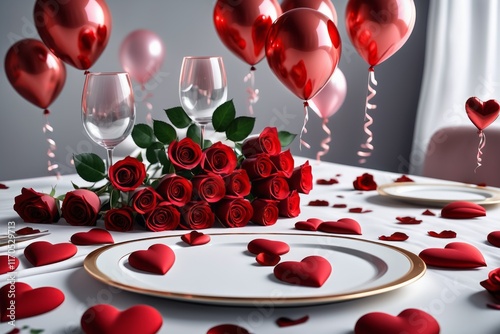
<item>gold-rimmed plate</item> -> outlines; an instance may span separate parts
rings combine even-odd
[[[397,182],[395,183],[385,184],[378,187],[378,193],[383,196],[402,201],[420,205],[441,206],[445,205],[454,201],[467,201],[476,203],[480,205],[500,204],[500,190],[494,188],[465,184],[449,184],[429,183],[407,182]]]
[[[84,267],[96,279],[110,285],[140,294],[153,295],[177,300],[224,305],[253,306],[257,303],[264,303],[279,307],[320,304],[354,299],[382,293],[396,289],[416,281],[425,273],[426,265],[417,255],[400,248],[376,242],[353,238],[311,234],[253,233],[228,233],[226,234],[211,234],[211,241],[207,244],[199,246],[188,246],[182,242],[179,236],[166,236],[131,241],[103,247],[90,253],[84,261]],[[281,256],[283,261],[299,261],[309,255],[321,255],[329,261],[333,269],[331,274],[322,287],[318,288],[294,285],[277,280],[274,276],[272,266],[262,266],[257,263],[254,255],[247,251],[247,244],[257,238],[261,238],[286,242],[290,247],[290,252]],[[156,275],[134,269],[128,263],[128,257],[133,251],[146,249],[150,246],[158,243],[167,245],[173,249],[176,257],[174,265],[165,275]]]

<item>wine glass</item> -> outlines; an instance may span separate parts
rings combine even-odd
[[[212,121],[212,115],[216,108],[226,101],[227,97],[227,79],[222,57],[214,57],[184,57],[181,69],[179,87],[181,105],[188,115],[192,117],[196,123],[200,126],[201,132],[200,145],[203,149],[205,127]]]
[[[89,137],[96,143],[106,149],[107,153],[106,159],[107,171],[112,164],[113,149],[127,137],[131,132],[134,124],[135,116],[135,110],[134,97],[130,78],[128,73],[122,72],[102,72],[100,73],[87,73],[86,75],[82,98],[82,121],[85,129]]]

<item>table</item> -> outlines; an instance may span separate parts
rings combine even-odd
[[[400,174],[323,162],[312,161],[314,180],[336,178],[340,183],[331,185],[316,185],[309,195],[301,194],[301,214],[298,218],[280,219],[273,227],[249,226],[239,229],[214,228],[203,232],[207,233],[270,232],[302,232],[294,229],[295,222],[313,217],[330,220],[348,217],[357,220],[363,229],[359,238],[377,241],[379,236],[399,231],[409,235],[409,239],[402,242],[379,241],[403,248],[416,254],[428,247],[443,247],[451,241],[467,242],[477,247],[486,259],[487,267],[463,270],[429,267],[423,277],[413,283],[393,291],[355,300],[314,306],[285,308],[259,304],[254,307],[229,307],[174,301],[157,297],[135,294],[106,285],[92,278],[82,266],[85,256],[100,246],[79,246],[76,256],[60,263],[34,268],[24,259],[23,250],[30,241],[17,244],[16,254],[21,262],[15,273],[17,280],[29,284],[33,287],[53,286],[62,290],[66,296],[63,304],[54,310],[45,314],[15,321],[17,327],[28,326],[35,329],[44,329],[46,333],[80,333],[80,319],[84,311],[91,306],[100,303],[108,303],[122,310],[137,304],[147,304],[156,308],[163,316],[162,333],[206,333],[209,328],[224,323],[236,324],[254,333],[333,333],[346,334],[353,333],[355,323],[363,315],[370,312],[384,312],[395,315],[407,308],[418,308],[431,314],[440,324],[442,333],[474,333],[491,334],[500,332],[500,312],[485,305],[493,300],[478,283],[487,278],[490,271],[500,266],[500,251],[485,240],[489,232],[500,229],[500,205],[487,206],[487,216],[474,219],[456,220],[440,218],[440,209],[400,202],[380,195],[375,191],[360,192],[353,189],[352,182],[356,177],[366,172],[371,173],[378,185],[393,182]],[[6,231],[8,222],[14,222],[17,228],[28,226],[50,230],[51,235],[34,240],[46,240],[53,243],[68,242],[71,235],[91,228],[69,226],[63,220],[53,225],[39,225],[23,223],[12,208],[14,197],[19,194],[22,187],[31,187],[40,192],[50,192],[51,187],[56,185],[57,195],[72,189],[71,181],[82,184],[76,175],[67,175],[57,181],[54,177],[46,177],[2,182],[10,188],[0,191],[0,228]],[[142,231],[124,233],[111,232],[116,242],[162,235],[181,235],[186,231],[172,231],[157,233]],[[298,318],[309,315],[309,320],[301,325],[279,328],[274,321],[279,317]],[[457,239],[439,239],[426,235],[430,231],[453,230],[457,232]],[[395,219],[399,216],[411,216],[424,221],[420,225],[399,225]],[[309,201],[319,199],[329,201],[329,207],[308,206]],[[360,207],[373,212],[365,213],[349,213],[348,208]],[[415,181],[438,182],[444,181],[411,176]],[[4,322],[0,327],[1,334],[13,328]],[[431,209],[437,216],[422,216],[424,209]],[[1,285],[6,284],[7,274],[0,276]],[[346,204],[347,208],[333,208],[332,204]],[[296,157],[296,165],[303,163],[306,159]],[[2,247],[0,253],[5,254],[6,248]]]

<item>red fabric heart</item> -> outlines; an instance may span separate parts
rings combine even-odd
[[[19,263],[19,259],[17,257],[8,255],[0,255],[0,274],[3,274],[14,271],[18,267]]]
[[[279,255],[272,254],[266,253],[262,252],[264,253],[260,253],[256,256],[256,260],[260,265],[267,266],[274,266],[280,262],[281,258]]]
[[[436,334],[440,333],[440,327],[438,322],[429,314],[423,311],[416,309],[405,309],[397,316],[392,316],[392,315],[380,312],[374,312],[363,315],[355,324],[354,333],[357,334],[399,334],[403,333],[410,334]]]
[[[457,234],[456,233],[456,232],[449,230],[444,230],[438,233],[434,231],[428,231],[428,235],[433,237],[440,238],[455,238]]]
[[[443,218],[460,219],[468,219],[482,216],[486,216],[486,210],[481,206],[475,203],[464,201],[456,201],[450,203],[443,207],[441,211],[441,215]]]
[[[259,238],[253,240],[248,243],[247,248],[249,252],[256,255],[260,253],[266,253],[276,255],[282,255],[288,253],[290,249],[289,245],[287,243],[280,241]]]
[[[0,288],[0,306],[1,322],[4,322],[12,320],[17,320],[42,314],[50,311],[56,308],[63,303],[65,296],[59,289],[52,287],[42,287],[33,289],[30,285],[22,282],[15,282],[13,286],[9,283]],[[11,310],[8,308],[11,307],[11,300],[15,300],[15,308],[12,315],[13,319],[11,319]],[[15,297],[12,299],[12,289],[15,289]]]
[[[359,224],[356,220],[349,218],[342,218],[337,221],[327,221],[319,225],[318,230],[323,232],[341,234],[350,234],[361,235],[361,228]]]
[[[79,232],[72,235],[70,239],[71,242],[76,245],[86,245],[107,244],[113,244],[114,240],[111,234],[107,230],[98,228],[94,228],[86,232]]]
[[[475,247],[469,244],[461,242],[453,242],[446,245],[444,249],[440,248],[429,248],[422,251],[419,255],[427,265],[432,266],[446,268],[475,268],[487,265],[481,252]]]
[[[18,235],[28,235],[33,234],[40,233],[40,230],[38,229],[34,229],[31,227],[25,227],[20,229],[15,232]]]
[[[318,228],[321,223],[323,223],[323,220],[316,218],[310,218],[306,220],[308,221],[299,221],[295,223],[295,228],[299,230],[313,231],[317,231]]]
[[[379,240],[388,241],[404,241],[408,239],[409,237],[409,236],[402,232],[394,232],[393,234],[389,236],[384,236],[386,235],[379,236]]]
[[[466,102],[465,108],[467,114],[469,118],[472,122],[479,130],[483,130],[496,120],[499,115],[500,111],[500,107],[499,103],[495,100],[489,100],[485,102],[482,101],[476,97],[470,97]]]
[[[164,275],[171,268],[175,261],[175,254],[172,249],[168,246],[163,244],[153,244],[146,250],[140,250],[132,252],[129,256],[128,261],[131,266],[136,269],[152,273]]]
[[[500,231],[494,231],[490,233],[489,233],[487,237],[488,242],[491,244],[496,247],[500,247]]]
[[[153,307],[146,305],[135,305],[123,311],[121,311],[110,305],[104,304],[99,304],[91,307],[84,312],[80,321],[83,332],[87,334],[102,334],[100,333],[113,334],[138,333],[145,334],[153,334],[158,332],[162,326],[163,322],[161,314]]]
[[[250,332],[244,328],[236,325],[230,324],[223,324],[210,328],[207,332],[207,334],[250,334]]]
[[[276,278],[282,281],[293,284],[312,287],[321,287],[331,274],[332,268],[330,263],[324,258],[320,256],[309,256],[298,262],[292,261],[288,261],[280,263],[274,268],[274,274]]]
[[[287,327],[297,325],[304,323],[308,321],[309,317],[310,316],[306,315],[298,319],[292,319],[285,317],[281,317],[276,320],[276,325],[277,323],[278,327]]]
[[[210,236],[201,232],[196,231],[192,231],[189,233],[187,233],[181,236],[181,240],[190,245],[190,246],[194,246],[206,244],[210,242],[211,238]]]
[[[70,258],[74,256],[77,252],[77,247],[70,243],[65,243],[53,244],[49,242],[45,241],[38,241],[32,243],[25,248],[24,253],[25,257],[32,265],[37,266],[41,266],[50,264],[62,261]]]

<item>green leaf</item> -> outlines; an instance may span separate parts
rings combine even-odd
[[[226,135],[228,139],[235,142],[243,140],[249,136],[253,129],[255,122],[255,118],[246,116],[242,116],[234,119],[229,125],[226,131]]]
[[[162,173],[163,174],[170,174],[175,173],[175,169],[173,165],[169,160],[167,164],[163,164]]]
[[[166,114],[169,119],[174,126],[178,128],[185,128],[189,126],[192,122],[191,118],[186,114],[182,107],[178,106],[179,107],[174,107],[169,109],[165,109]]]
[[[158,157],[158,153],[160,150],[164,150],[164,146],[163,143],[157,142],[153,142],[146,150],[146,157],[149,163],[150,162],[152,164],[156,163],[159,161]]]
[[[228,100],[217,108],[214,112],[212,118],[212,123],[214,128],[216,132],[225,132],[231,122],[235,119],[236,113],[234,104],[232,100]]]
[[[157,154],[159,162],[163,165],[164,165],[170,162],[168,159],[167,155],[166,150],[158,150]]]
[[[74,190],[75,188],[75,190],[80,188],[78,185],[72,182],[71,183],[73,187]]]
[[[159,141],[165,144],[169,144],[178,137],[175,128],[173,127],[169,124],[165,122],[157,120],[154,120],[153,123],[154,134]]]
[[[56,189],[54,185],[51,189],[51,191],[49,195],[49,196],[54,197],[56,193]]]
[[[196,143],[200,143],[201,139],[201,128],[195,123],[194,123],[190,125],[187,131],[186,136],[190,138]]]
[[[213,143],[209,140],[205,139],[204,138],[204,143],[203,148],[205,149],[211,147]]]
[[[153,130],[151,127],[145,124],[136,124],[133,129],[132,132],[132,137],[136,145],[141,148],[146,148],[150,146],[154,141],[155,140]]]
[[[286,131],[279,131],[278,134],[279,139],[282,147],[286,147],[292,143],[296,136],[297,135]]]
[[[98,182],[106,177],[106,170],[105,165],[102,159],[97,155],[93,153],[82,153],[74,156],[74,162],[76,170],[79,176],[86,181],[91,182]]]
[[[113,188],[110,193],[110,207],[112,208],[116,208],[120,198],[120,191],[116,189]]]
[[[138,161],[143,162],[143,159],[142,152],[139,152],[139,153],[136,158]]]

